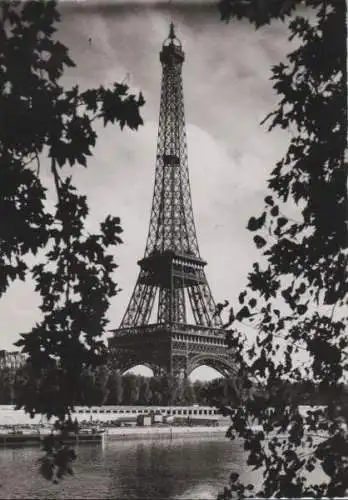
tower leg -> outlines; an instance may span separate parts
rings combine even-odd
[[[179,379],[184,379],[187,375],[187,370],[188,366],[187,361],[187,356],[183,355],[173,355],[172,357],[171,370],[171,374],[174,378]]]

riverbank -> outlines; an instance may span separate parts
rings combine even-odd
[[[168,426],[158,427],[150,426],[148,427],[129,427],[109,428],[105,429],[106,442],[115,440],[140,439],[155,439],[162,438],[166,439],[171,438],[199,437],[203,436],[210,437],[224,436],[229,426],[210,427],[206,426],[197,426],[193,427],[191,426]]]
[[[213,437],[224,436],[227,430],[227,426],[216,427],[198,426],[182,426],[174,427],[170,426],[156,427],[152,426],[150,427],[115,427],[105,428],[102,432],[86,433],[81,433],[69,436],[68,440],[65,440],[66,444],[77,445],[91,444],[100,445],[105,445],[107,442],[120,440],[125,441],[129,440],[162,439],[167,439],[197,437]],[[45,438],[49,432],[48,428],[40,431],[23,433],[0,433],[0,448],[37,447],[41,447]]]
[[[25,434],[15,433],[10,433],[0,434],[0,448],[11,448],[34,447],[42,447],[44,440],[48,433],[41,433],[37,432],[35,433],[29,433]],[[72,435],[64,439],[64,443],[70,445],[99,444],[103,444],[105,437],[105,433],[97,433],[93,434],[82,434]]]

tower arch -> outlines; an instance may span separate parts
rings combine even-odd
[[[128,375],[128,374],[145,376],[147,377],[151,377],[155,375],[155,371],[153,366],[152,366],[148,363],[143,363],[131,364],[133,365],[120,373],[123,375]]]
[[[216,370],[218,372],[224,377],[228,378],[232,378],[236,377],[237,371],[234,364],[232,360],[229,360],[227,356],[225,357],[218,354],[212,354],[208,352],[207,353],[197,354],[192,356],[187,365],[187,377],[197,368],[203,365],[205,365]]]

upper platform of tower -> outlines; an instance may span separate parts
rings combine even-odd
[[[163,43],[161,52],[160,53],[160,60],[163,65],[168,66],[173,66],[178,64],[182,64],[185,58],[185,55],[182,49],[182,45],[179,39],[176,37],[174,23],[171,21],[169,35]]]

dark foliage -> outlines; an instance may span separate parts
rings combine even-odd
[[[43,448],[46,454],[39,459],[40,469],[39,469],[42,476],[46,479],[56,484],[67,475],[72,475],[74,474],[72,466],[77,457],[75,451],[65,443],[71,435],[75,435],[78,431],[78,425],[69,419],[68,419],[63,423],[57,421],[56,430],[60,432],[57,435],[52,433],[44,438]]]
[[[96,234],[88,234],[84,227],[89,210],[87,200],[74,185],[67,168],[85,167],[97,140],[95,125],[100,120],[104,125],[118,123],[121,129],[125,126],[135,130],[143,123],[138,111],[144,102],[142,96],[131,95],[126,85],[116,83],[110,88],[101,87],[81,91],[78,86],[66,90],[59,82],[67,68],[75,66],[66,47],[53,36],[60,18],[54,1],[30,1],[26,2],[1,2],[0,8],[0,295],[4,294],[14,279],[26,280],[30,274],[36,283],[36,290],[41,296],[41,319],[30,332],[23,333],[17,344],[28,355],[31,374],[26,390],[19,395],[16,403],[32,415],[39,413],[56,416],[63,422],[80,392],[80,375],[83,370],[100,365],[105,361],[106,348],[101,339],[107,324],[106,314],[110,299],[118,292],[112,276],[116,266],[110,249],[121,242],[121,230],[119,217],[108,216]],[[48,164],[56,190],[57,199],[53,212],[47,208],[46,191],[40,176],[40,163]],[[37,256],[35,265],[30,265],[33,256]]]
[[[261,263],[255,263],[249,275],[248,287],[240,296],[240,307],[227,340],[240,367],[239,378],[245,381],[240,396],[241,407],[233,413],[230,434],[242,438],[248,453],[247,465],[262,472],[262,483],[259,488],[244,484],[237,475],[231,476],[230,487],[220,494],[220,498],[255,496],[267,497],[342,496],[348,493],[347,396],[344,388],[347,378],[348,340],[345,325],[344,299],[346,292],[345,276],[347,235],[346,220],[347,197],[346,182],[347,95],[346,90],[346,2],[339,0],[306,0],[302,2],[274,0],[222,0],[219,5],[222,19],[247,18],[258,27],[275,19],[289,17],[289,37],[300,42],[295,50],[287,56],[287,61],[272,68],[274,89],[281,96],[277,109],[266,118],[270,130],[277,126],[292,131],[292,138],[286,156],[277,163],[268,180],[269,192],[261,215],[250,219],[248,229],[256,234],[253,241],[263,252]],[[314,408],[306,414],[299,411],[298,402],[283,386],[283,380],[296,383],[311,381],[327,396],[324,408]],[[242,322],[255,330],[254,341],[251,346],[245,343]],[[322,469],[328,478],[320,484],[313,483],[309,472]],[[262,433],[251,430],[254,422],[262,426]],[[252,390],[256,385],[263,388],[258,395]],[[297,212],[296,216],[287,214]]]
[[[176,380],[164,375],[149,378],[132,374],[121,375],[108,367],[107,364],[93,369],[89,368],[81,373],[79,395],[74,399],[73,404],[90,406],[99,405],[166,405],[173,404],[181,405],[197,403],[204,404],[210,404],[212,387],[219,386],[223,389],[225,382],[222,378],[212,382],[195,382],[193,385],[189,379]],[[37,383],[30,366],[29,364],[10,374],[10,370],[0,370],[0,404],[18,403],[26,392],[35,394]],[[54,390],[49,401],[54,408]]]
[[[192,383],[189,379],[175,380],[167,376],[147,377],[131,374],[121,375],[104,365],[93,370],[89,369],[84,371],[81,375],[81,387],[79,396],[73,404],[86,406],[103,405],[189,405],[195,404],[217,406],[235,404],[239,401],[233,381],[225,378],[220,378],[209,381],[202,381],[198,380]],[[32,387],[35,383],[29,366],[25,366],[17,370],[12,370],[7,368],[0,370],[0,404],[13,404],[21,398],[21,393],[26,391],[35,392]],[[331,399],[331,392],[309,381],[294,383],[279,380],[273,390],[280,391],[287,394],[287,397],[297,404],[324,405]],[[348,399],[348,384],[342,388],[342,392]]]
[[[104,363],[105,347],[101,339],[107,323],[105,315],[111,297],[118,292],[111,275],[117,267],[108,249],[122,242],[119,235],[122,231],[119,218],[108,216],[97,234],[88,234],[85,230],[85,221],[89,210],[86,197],[80,194],[72,182],[71,175],[64,173],[67,166],[85,166],[96,142],[95,120],[102,120],[104,124],[118,122],[121,127],[137,128],[142,122],[138,111],[144,100],[129,94],[127,86],[115,83],[111,89],[101,87],[81,92],[77,86],[67,90],[58,83],[65,69],[74,65],[65,46],[52,38],[59,15],[54,2],[1,3],[0,52],[0,212],[2,219],[0,225],[1,293],[5,293],[11,282],[18,278],[23,280],[31,273],[41,298],[42,320],[16,344],[29,356],[32,373],[38,384],[35,398],[28,392],[18,403],[32,414],[38,412],[63,418],[68,412],[79,391],[80,371]],[[48,157],[51,171],[56,187],[57,201],[53,213],[46,209],[46,191],[40,180],[40,158],[44,156]],[[41,262],[29,267],[25,258],[30,254],[38,255]],[[55,406],[47,394],[55,391]]]

